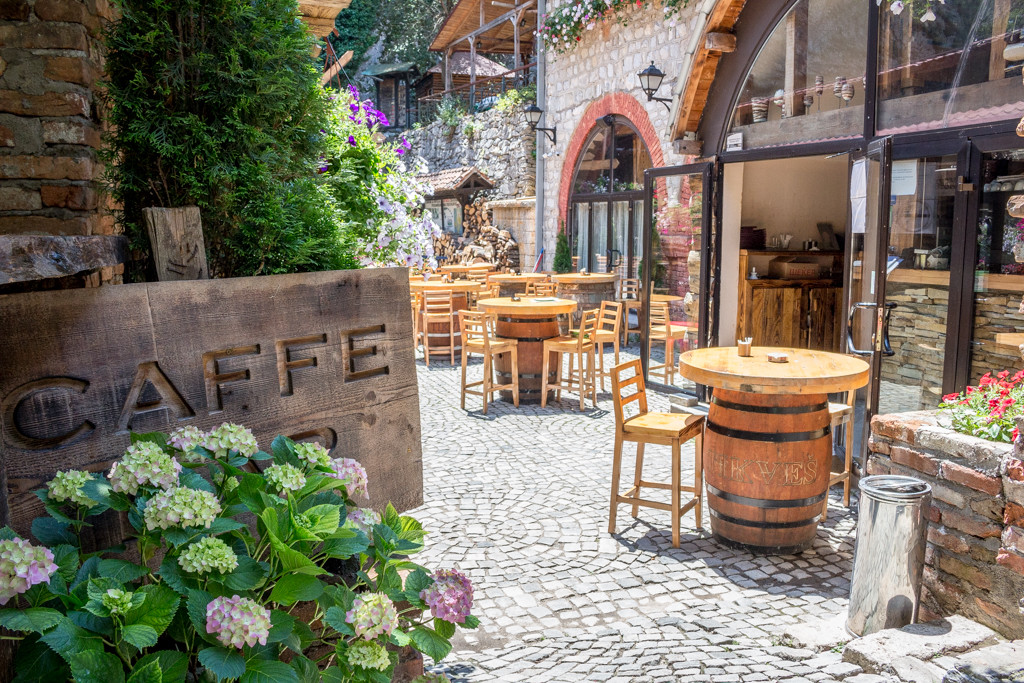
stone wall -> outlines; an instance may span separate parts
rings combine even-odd
[[[893,408],[904,410],[928,409],[937,406],[941,399],[949,298],[949,288],[890,281],[886,287],[886,301],[898,303],[891,314],[889,332],[890,344],[897,355],[885,359],[882,365],[882,380],[920,389],[920,397],[915,405],[894,405]],[[909,395],[900,393],[901,400],[909,399]]]
[[[536,242],[536,231],[535,198],[529,197],[518,199],[491,200],[487,205],[491,212],[491,224],[500,229],[509,231],[513,239],[519,244],[520,266],[524,271],[532,271],[537,257]]]
[[[454,131],[441,121],[435,121],[422,128],[408,131],[405,135],[411,145],[410,153],[423,159],[431,173],[451,168],[476,165],[495,185],[495,190],[489,194],[496,198],[515,198],[535,195],[535,147],[534,136],[521,110],[505,111],[492,109],[472,116],[465,117]]]
[[[867,474],[904,474],[930,483],[933,496],[922,595],[922,621],[957,613],[982,623],[1011,638],[1024,638],[1024,616],[1018,606],[1024,594],[1024,462],[1013,455],[1011,446],[962,435],[939,426],[934,411],[877,416],[872,421]]]
[[[596,119],[608,113],[625,115],[637,126],[648,145],[655,166],[682,164],[691,159],[675,152],[669,138],[670,118],[668,109],[661,102],[647,102],[636,74],[653,61],[667,76],[657,96],[669,97],[681,70],[688,44],[703,27],[704,2],[695,1],[673,20],[666,19],[663,9],[657,6],[626,9],[622,13],[628,25],[608,21],[583,34],[582,40],[563,56],[547,51],[547,125],[558,128],[558,144],[553,147],[546,140],[544,240],[546,250],[545,265],[550,268],[554,252],[555,237],[563,219],[562,174],[571,175],[579,152],[577,145],[597,123]],[[549,1],[549,9],[564,2]]]
[[[34,262],[61,275],[78,277],[82,284],[98,285],[101,280],[119,280],[124,266],[116,262],[124,249],[108,237],[116,232],[113,216],[105,209],[99,182],[103,170],[98,161],[102,122],[96,84],[102,73],[101,23],[112,15],[108,0],[4,0],[0,2],[0,265],[0,286],[13,281],[33,280]],[[68,254],[92,254],[91,261],[75,262],[73,257],[56,264],[45,259],[46,251],[62,241],[73,242],[80,246],[67,248]],[[89,248],[81,249],[82,236],[93,238]],[[34,236],[45,236],[46,246],[41,248]]]

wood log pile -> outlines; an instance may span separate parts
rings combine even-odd
[[[472,203],[466,206],[463,213],[463,235],[444,233],[434,240],[435,255],[440,265],[471,265],[477,263],[494,263],[499,271],[507,269],[520,269],[519,245],[508,230],[499,229],[491,224],[491,212],[484,199],[479,198]]]

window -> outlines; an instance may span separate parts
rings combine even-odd
[[[749,149],[857,137],[862,134],[868,25],[868,3],[846,0],[798,0],[762,46],[741,88],[731,119],[729,148]]]
[[[447,198],[443,199],[433,199],[425,202],[425,208],[431,215],[434,222],[446,232],[458,235],[463,234],[463,208],[461,203],[458,199]]]
[[[898,14],[893,12],[889,2],[883,2],[880,8],[878,72],[878,133],[884,134],[979,124],[1018,117],[1024,93],[1020,80],[1024,54],[1024,0],[916,0],[907,3]]]

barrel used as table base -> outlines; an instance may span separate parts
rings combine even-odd
[[[593,281],[580,282],[579,279],[569,282],[561,281],[557,283],[557,297],[568,299],[576,301],[578,305],[578,312],[573,315],[573,323],[578,326],[582,311],[592,310],[600,308],[602,301],[615,301],[615,287],[613,279],[593,276]]]
[[[432,349],[447,348],[450,341],[449,328],[453,324],[454,344],[456,355],[461,354],[461,329],[459,317],[456,313],[452,322],[431,322],[426,327],[426,333],[430,338],[430,345]],[[468,298],[465,292],[452,292],[453,311],[468,310]]]
[[[517,339],[517,356],[519,375],[519,403],[540,403],[542,398],[543,350],[543,340],[559,336],[560,330],[557,316],[541,317],[522,317],[497,315],[496,334],[499,338]],[[511,383],[511,360],[508,354],[502,354],[495,359],[495,369],[500,384]],[[513,402],[512,391],[500,391],[501,398],[508,402]],[[549,371],[549,382],[555,382],[555,371]],[[553,398],[549,390],[549,399]]]
[[[764,553],[794,553],[807,549],[813,542],[828,488],[832,440],[827,395],[796,395],[756,394],[715,388],[711,402],[704,441],[704,472],[707,485],[707,501],[714,538],[726,544]]]

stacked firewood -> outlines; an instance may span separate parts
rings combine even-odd
[[[435,255],[441,265],[471,265],[477,263],[488,263],[495,264],[498,270],[519,269],[520,265],[519,245],[508,230],[503,230],[491,225],[491,213],[483,199],[479,199],[464,208],[463,232],[461,236],[445,233],[434,240]]]

